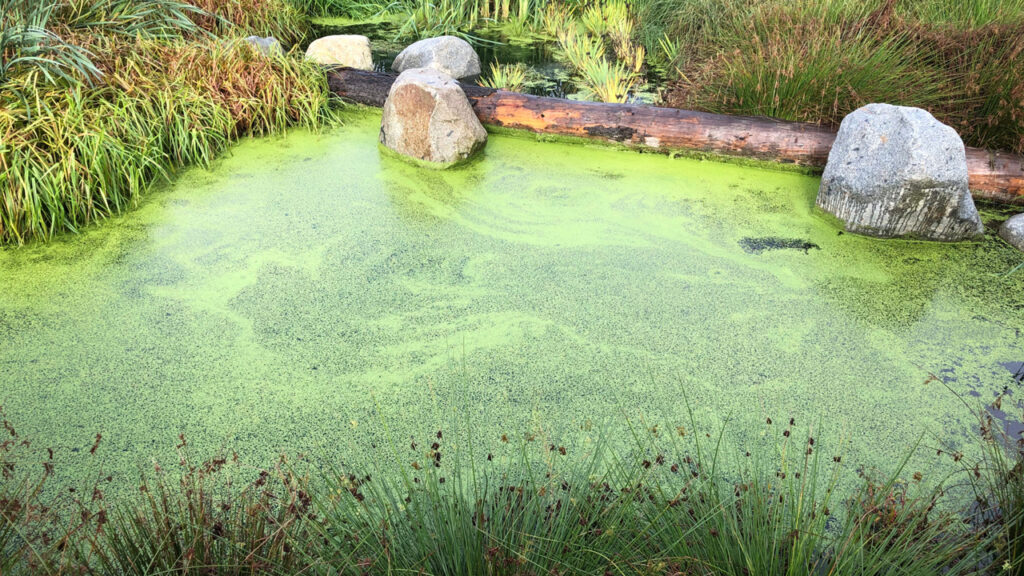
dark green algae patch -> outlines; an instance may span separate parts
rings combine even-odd
[[[102,471],[129,479],[154,460],[173,464],[179,432],[199,455],[227,446],[255,465],[271,464],[279,452],[317,454],[359,464],[372,456],[353,447],[381,439],[383,418],[397,440],[427,436],[459,406],[483,446],[537,428],[566,437],[638,417],[673,427],[687,422],[684,392],[703,425],[730,423],[732,452],[780,434],[782,427],[765,427],[767,417],[815,426],[819,449],[832,453],[844,439],[844,463],[890,470],[923,433],[928,445],[970,446],[963,434],[974,420],[957,397],[929,377],[936,373],[956,392],[986,400],[1010,386],[1018,403],[1022,387],[1004,364],[1024,361],[1024,274],[1005,275],[1022,257],[997,239],[954,245],[866,239],[839,231],[812,207],[818,179],[804,175],[492,135],[483,158],[451,172],[424,171],[381,153],[376,144],[380,115],[364,112],[331,133],[245,141],[211,171],[190,170],[125,216],[55,242],[0,250],[0,401],[23,435],[54,449],[64,475],[93,474],[87,455],[96,433],[102,433]],[[816,249],[749,250],[749,239],[768,238]],[[918,470],[949,465],[926,450],[911,464]]]

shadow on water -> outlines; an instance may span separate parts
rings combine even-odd
[[[1014,439],[1024,439],[1024,422],[1011,409],[1024,409],[1024,399],[1014,399],[1015,395],[1021,391],[1021,386],[1024,382],[1024,362],[1003,362],[998,365],[1009,371],[1012,382],[1005,387],[1002,392],[996,395],[997,401],[986,404],[985,409],[992,418],[1001,425],[1007,437]],[[982,395],[977,385],[969,380],[963,381],[956,374],[960,362],[954,362],[954,366],[942,370],[937,377],[946,385],[965,384],[968,388],[967,395],[981,400]]]
[[[1024,383],[1024,362],[1006,362],[1001,365],[1013,374],[1013,379],[1019,384]]]
[[[806,240],[775,237],[744,237],[738,242],[744,251],[750,254],[760,254],[767,251],[780,250],[799,250],[809,255],[811,249],[820,250],[820,246]]]

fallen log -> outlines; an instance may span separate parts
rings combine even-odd
[[[502,91],[469,84],[462,85],[480,121],[488,125],[604,141],[664,152],[683,150],[721,154],[808,167],[824,167],[836,133],[824,126],[759,117],[732,116],[652,106],[585,102]],[[967,160],[972,194],[977,199],[1024,205],[1024,156],[967,147]],[[379,107],[383,105],[396,74],[340,68],[328,72],[329,87],[333,93],[348,101]]]

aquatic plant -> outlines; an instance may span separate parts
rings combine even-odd
[[[623,103],[628,101],[630,93],[636,85],[638,80],[636,73],[625,65],[619,62],[612,63],[605,59],[599,58],[585,62],[580,71],[580,88],[584,97],[604,102],[610,102]]]
[[[552,38],[558,38],[559,32],[568,24],[575,25],[576,21],[575,15],[576,11],[574,6],[558,2],[549,2],[544,9],[544,14],[542,20],[542,31]]]
[[[526,77],[526,69],[525,65],[521,63],[511,64],[500,64],[497,62],[490,64],[487,76],[481,80],[481,85],[497,89],[512,91],[520,91],[525,83]]]
[[[600,0],[591,4],[584,9],[581,16],[581,22],[587,31],[596,36],[603,36],[613,32],[627,30],[630,34],[632,30],[632,23],[628,8],[625,2],[621,0]]]
[[[569,65],[576,70],[582,69],[589,62],[603,59],[605,54],[605,46],[603,41],[586,33],[580,33],[574,25],[563,26],[559,31],[558,42],[561,54]]]
[[[642,82],[642,74],[646,61],[646,51],[644,47],[633,42],[634,22],[625,3],[614,0],[607,2],[598,2],[587,7],[579,20],[569,19],[552,26],[559,48],[558,54],[573,70],[581,97],[607,102],[625,102],[634,88]]]

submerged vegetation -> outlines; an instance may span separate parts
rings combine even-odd
[[[151,184],[184,164],[208,165],[235,137],[277,132],[291,125],[318,126],[330,120],[325,75],[296,57],[265,58],[240,38],[249,33],[272,34],[286,42],[298,42],[304,34],[304,17],[283,0],[148,0],[142,1],[0,0],[2,26],[0,61],[0,242],[19,243],[78,228],[130,207]]]
[[[109,476],[84,487],[53,488],[53,450],[38,455],[5,418],[0,455],[0,569],[5,574],[390,574],[554,574],[721,575],[1024,574],[1024,442],[999,433],[987,417],[980,421],[983,458],[970,463],[960,452],[947,455],[955,470],[945,478],[927,479],[900,466],[885,478],[860,471],[859,488],[841,494],[840,478],[851,473],[840,448],[822,449],[810,428],[767,419],[764,440],[734,456],[724,430],[698,434],[692,417],[687,425],[667,429],[631,422],[632,438],[623,444],[597,435],[568,448],[540,432],[490,439],[475,438],[468,424],[454,425],[402,441],[385,435],[384,444],[371,447],[376,461],[364,470],[340,469],[282,457],[273,470],[249,470],[229,455],[194,464],[186,437],[180,436],[178,466],[144,475],[134,497],[118,500],[106,497]],[[975,505],[960,513],[957,486],[976,494]],[[103,458],[103,437],[97,435],[86,459]]]

